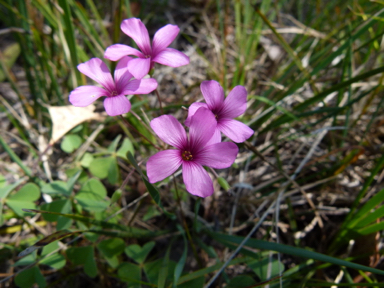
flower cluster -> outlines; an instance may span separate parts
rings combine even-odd
[[[151,46],[148,32],[145,26],[140,19],[130,18],[122,22],[121,27],[122,31],[134,40],[142,52],[139,51],[129,46],[118,44],[113,45],[107,48],[104,55],[106,59],[114,61],[120,60],[117,65],[113,79],[105,63],[100,58],[94,58],[78,66],[79,71],[104,87],[102,88],[95,86],[81,86],[72,91],[69,96],[69,100],[74,106],[83,107],[90,105],[98,98],[104,96],[108,97],[104,100],[104,106],[108,115],[115,116],[130,112],[131,105],[129,101],[125,96],[131,94],[147,94],[153,91],[157,88],[157,83],[155,79],[142,79],[153,67],[155,62],[172,67],[177,67],[189,64],[189,58],[183,53],[171,48],[167,48],[173,41],[179,32],[179,28],[174,25],[167,25],[157,31],[155,35]],[[137,56],[138,58],[127,57],[127,55]]]
[[[203,166],[218,169],[229,168],[234,162],[238,153],[238,146],[232,142],[222,142],[222,133],[236,143],[243,142],[253,135],[253,130],[241,122],[233,119],[245,112],[247,105],[247,92],[243,86],[236,86],[225,99],[223,88],[215,81],[203,81],[200,87],[206,103],[197,102],[190,105],[185,125],[190,129],[188,134],[175,117],[168,115],[163,115],[152,120],[150,126],[162,141],[175,148],[161,151],[151,156],[147,162],[147,174],[150,182],[155,183],[168,177],[181,167],[186,190],[190,193],[203,198],[214,194],[213,183],[208,173]],[[173,67],[177,67],[189,64],[189,58],[183,53],[168,47],[179,33],[179,28],[174,25],[166,25],[156,32],[151,43],[147,29],[140,19],[132,18],[123,21],[121,25],[122,31],[134,40],[141,51],[122,44],[115,44],[107,48],[104,55],[107,60],[118,61],[113,78],[105,63],[100,58],[93,58],[86,62],[78,65],[79,71],[95,81],[103,87],[87,85],[78,87],[70,93],[69,100],[73,105],[83,107],[92,103],[100,97],[105,96],[104,105],[107,114],[111,116],[121,115],[130,112],[131,104],[125,95],[140,94],[147,94],[157,89],[157,83],[155,79],[145,77],[157,63]]]

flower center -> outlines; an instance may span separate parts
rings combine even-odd
[[[181,155],[183,160],[188,161],[193,160],[193,156],[191,152],[189,151],[183,151]]]
[[[111,92],[111,96],[114,97],[112,96],[117,96],[118,94],[116,90],[115,90]]]
[[[152,57],[150,56],[152,55],[145,55],[145,59],[146,57],[147,59]]]

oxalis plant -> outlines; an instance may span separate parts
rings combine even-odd
[[[184,53],[168,47],[179,34],[179,27],[169,24],[158,30],[151,41],[148,31],[140,19],[132,18],[121,21],[121,30],[136,43],[138,49],[120,44],[111,45],[105,50],[104,59],[93,58],[81,64],[88,56],[74,64],[80,72],[98,84],[76,87],[69,95],[69,102],[75,107],[87,107],[103,96],[105,112],[125,126],[126,138],[116,137],[107,148],[99,146],[101,152],[87,153],[75,160],[88,169],[94,178],[83,177],[85,172],[68,173],[68,182],[53,180],[47,183],[34,177],[32,172],[19,161],[19,165],[34,183],[28,183],[15,193],[10,194],[23,180],[0,188],[1,202],[30,224],[40,228],[26,216],[42,213],[44,222],[41,227],[48,226],[47,222],[55,222],[56,233],[22,243],[24,250],[14,265],[21,268],[15,273],[0,280],[5,282],[16,275],[15,282],[18,287],[47,286],[47,282],[40,269],[48,267],[66,276],[50,279],[50,285],[72,285],[60,281],[72,273],[61,269],[70,263],[76,273],[80,271],[92,279],[98,278],[106,286],[114,286],[110,279],[122,282],[129,287],[222,287],[224,282],[230,287],[304,287],[331,286],[333,280],[308,283],[316,273],[336,266],[338,274],[330,273],[337,280],[344,274],[347,282],[354,285],[350,272],[358,270],[371,286],[378,284],[375,275],[384,275],[384,271],[352,262],[353,258],[339,258],[350,241],[358,236],[369,236],[381,230],[382,209],[377,205],[384,200],[384,190],[380,191],[360,207],[359,202],[384,163],[384,157],[380,158],[336,236],[327,251],[327,255],[302,247],[299,237],[294,239],[295,245],[280,244],[278,222],[275,230],[266,228],[263,235],[274,235],[277,243],[251,238],[270,214],[279,222],[280,203],[286,200],[291,219],[295,219],[292,206],[285,190],[290,185],[306,196],[306,192],[294,179],[312,156],[305,157],[296,171],[290,175],[269,161],[248,141],[254,134],[253,129],[235,119],[247,111],[247,98],[267,103],[269,107],[253,120],[253,128],[261,127],[259,133],[304,118],[311,104],[323,102],[326,96],[384,71],[383,67],[355,76],[318,93],[316,69],[309,70],[261,12],[251,5],[244,11],[245,16],[252,12],[265,22],[302,73],[298,79],[280,91],[276,98],[269,97],[276,87],[272,87],[262,96],[249,96],[244,86],[234,86],[226,97],[223,87],[216,81],[207,79],[199,84],[204,101],[193,103],[177,117],[163,113],[162,101],[166,97],[153,76],[157,64],[175,67],[189,65],[189,58]],[[214,195],[217,181],[226,192],[231,187],[214,169],[236,168],[235,162],[240,148],[249,150],[280,174],[285,183],[273,182],[275,194],[251,213],[253,217],[244,221],[237,236],[232,235],[238,197],[233,197],[235,210],[223,212],[232,220],[227,234],[217,232],[222,227],[209,223],[199,215],[201,199]],[[258,41],[247,35],[250,29],[260,30],[261,24],[247,25],[248,17],[240,18],[240,1],[236,1],[236,36],[249,44],[239,47],[246,60],[239,60],[233,83],[243,83],[248,59],[254,60]],[[154,93],[158,100],[158,109],[147,114],[153,118],[143,122],[145,133],[132,124],[132,119],[138,121],[131,103],[133,97],[145,98],[148,93]],[[315,58],[321,71],[336,58],[352,58],[352,45],[347,49],[348,40],[334,53],[334,46],[324,47]],[[138,173],[145,186],[140,197],[127,204],[123,193],[133,173]],[[280,95],[294,95],[305,83],[316,93],[289,111]],[[314,119],[328,113],[327,118],[336,120],[342,110],[351,108],[356,98],[350,98],[345,106],[331,107],[320,105],[310,112]],[[172,229],[165,225],[153,233],[144,221],[158,215],[173,222]],[[151,202],[141,223],[146,229],[137,228],[133,221],[145,197],[151,195]],[[137,133],[150,149],[133,152],[130,132]],[[164,186],[174,192],[177,205],[176,211],[166,208]],[[114,185],[119,184],[120,174],[117,164],[117,157],[128,161],[119,163],[129,172],[118,190]],[[183,207],[184,187],[194,201],[194,214]],[[119,224],[123,210],[134,209],[126,225]],[[351,38],[371,32],[370,19]],[[323,219],[308,196],[307,200],[319,224]],[[41,197],[40,188],[49,201],[37,207],[34,203]],[[106,186],[98,179],[106,179],[112,185],[109,202]],[[145,239],[142,246],[135,244],[127,245],[127,239]],[[225,268],[234,266],[240,269],[233,278]],[[311,155],[325,134],[320,135],[311,147]],[[290,265],[296,258],[306,259],[299,264]],[[267,119],[279,109],[273,122]],[[9,148],[8,153],[12,159],[18,159]],[[65,238],[68,242],[65,246],[57,241]],[[325,48],[329,49],[330,57],[324,57]],[[294,131],[288,137],[302,137]],[[219,244],[215,250],[210,244],[214,241]],[[206,258],[207,266],[201,263],[202,256]],[[382,17],[384,12],[380,10],[376,16]],[[92,26],[86,28],[97,35]],[[76,221],[76,229],[72,229],[72,221]],[[304,125],[309,131],[315,126]],[[75,80],[77,71],[71,68]],[[71,54],[77,51],[72,44]],[[64,8],[67,1],[59,1]],[[79,19],[84,19],[79,8]],[[321,279],[329,278],[326,272]],[[278,81],[284,82],[285,74]],[[252,186],[245,189],[258,190]],[[345,56],[343,48],[349,50]],[[288,257],[281,259],[280,253]],[[37,6],[41,1],[33,1]],[[57,253],[65,248],[65,253]]]
[[[78,70],[98,84],[77,87],[69,95],[69,102],[76,107],[85,107],[102,97],[106,113],[110,116],[122,119],[129,129],[133,129],[155,148],[159,151],[148,158],[146,165],[146,176],[130,153],[127,157],[141,175],[153,199],[168,216],[174,218],[173,214],[165,211],[160,201],[161,195],[154,184],[163,180],[170,176],[175,179],[175,172],[181,167],[182,175],[186,191],[195,196],[204,198],[214,194],[214,185],[208,171],[217,178],[226,190],[229,186],[224,178],[219,177],[213,169],[228,169],[236,159],[239,149],[235,143],[245,142],[255,132],[242,122],[233,119],[245,113],[247,106],[247,92],[244,86],[235,86],[226,98],[223,87],[215,80],[203,81],[200,86],[205,102],[198,102],[191,104],[183,126],[173,115],[162,115],[151,120],[149,125],[162,143],[155,144],[130,124],[123,115],[131,111],[130,95],[148,94],[154,91],[157,96],[162,114],[161,91],[157,90],[158,85],[156,79],[152,78],[156,63],[172,67],[179,67],[189,64],[189,57],[179,51],[168,47],[179,33],[179,27],[168,24],[157,31],[151,41],[147,29],[140,19],[132,18],[122,21],[121,30],[135,41],[140,50],[121,44],[115,44],[107,48],[104,55],[105,59],[117,62],[113,74],[101,58],[93,58],[77,66]],[[106,231],[101,231],[96,228],[92,230],[61,230],[39,241],[18,255],[23,257],[42,247],[46,248],[56,241],[80,233],[92,232],[109,235]],[[76,264],[83,264],[85,273],[92,277],[97,275],[92,259],[93,252],[79,248],[69,248],[69,258]],[[137,255],[139,246],[131,245],[125,249],[126,254],[142,266],[149,281],[152,276],[143,262],[155,243],[149,242],[141,249],[147,249],[141,257]],[[110,250],[120,251],[122,242],[113,240],[106,240],[101,242],[99,249],[112,267],[116,267],[115,256]],[[113,229],[122,227],[95,220],[83,219],[79,216],[32,209],[23,209],[27,212],[37,212],[60,215],[105,228]],[[121,280],[134,283],[141,281],[140,271],[137,266],[126,266],[120,267],[119,271],[126,269],[133,269],[129,276],[121,276]],[[32,271],[33,281],[43,286],[45,282],[36,266]],[[185,264],[186,253],[179,264],[180,268],[173,278],[175,287]],[[196,257],[196,252],[185,218],[182,223]],[[23,286],[30,283],[20,279],[25,277],[22,270],[16,281]],[[78,175],[75,175],[66,188],[70,194]],[[121,195],[121,188],[111,198],[115,203]],[[52,249],[43,253],[44,257],[49,253],[54,254],[57,250]],[[179,204],[180,198],[176,181],[174,182]],[[126,231],[125,234],[120,232],[117,236],[129,236],[130,232]],[[234,142],[223,141],[222,134]],[[83,255],[81,260],[76,256],[77,252]],[[200,276],[197,282],[201,282]]]
[[[177,119],[171,115],[163,115],[152,120],[150,126],[159,138],[165,143],[176,148],[160,151],[150,157],[147,163],[147,174],[150,183],[156,183],[172,175],[181,165],[184,184],[187,191],[192,194],[201,197],[211,196],[214,192],[213,183],[208,173],[203,166],[218,169],[224,169],[230,167],[235,161],[238,151],[237,145],[231,142],[222,142],[222,133],[236,143],[243,142],[253,135],[253,130],[244,124],[234,119],[245,112],[247,105],[247,92],[243,86],[236,86],[225,99],[224,91],[218,82],[212,80],[201,82],[201,90],[206,103],[193,103],[188,110],[188,117],[184,124],[189,127],[189,136]],[[130,111],[132,105],[125,95],[138,94],[147,94],[157,89],[157,81],[152,78],[142,78],[153,72],[155,63],[173,67],[177,67],[189,64],[189,58],[181,52],[168,47],[178,35],[180,29],[176,26],[168,24],[156,32],[151,43],[147,29],[140,19],[130,18],[122,22],[121,29],[124,33],[133,39],[141,51],[125,45],[119,44],[112,45],[105,50],[104,58],[114,61],[118,61],[113,78],[106,64],[100,58],[94,58],[78,66],[79,71],[100,84],[103,88],[96,86],[82,86],[75,89],[69,96],[69,101],[75,106],[83,107],[93,103],[96,99],[105,96],[104,105],[107,114],[111,116],[120,116]],[[133,58],[127,55],[138,56]]]

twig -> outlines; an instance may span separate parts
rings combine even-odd
[[[269,161],[253,146],[248,142],[244,142],[245,146],[257,155],[264,161],[279,172],[293,185],[302,193],[306,200],[314,211],[315,215],[319,218],[318,221],[320,227],[323,227],[323,223],[321,219],[320,215],[316,207],[312,201],[307,195],[307,194],[304,190],[297,182],[293,180],[296,177],[297,173],[296,173],[291,176],[288,175],[285,171],[281,170],[276,166]],[[302,167],[305,163],[304,162],[305,158],[298,167]]]
[[[160,109],[161,111],[162,116],[164,113],[161,100],[158,90],[156,88],[155,93],[159,102]]]

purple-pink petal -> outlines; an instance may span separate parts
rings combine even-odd
[[[237,143],[239,143],[243,142],[252,136],[254,132],[253,130],[243,123],[239,121],[232,119],[220,119],[218,123],[218,129],[225,135],[233,141]]]
[[[88,86],[82,86],[78,87],[70,93],[69,98],[70,103],[75,106],[80,107],[84,107],[89,105],[95,101],[97,99],[103,96],[107,96],[109,93],[105,90],[102,88],[95,86],[90,86],[86,85]]]
[[[128,62],[128,69],[133,76],[138,79],[142,79],[143,77],[147,75],[150,69],[151,59],[149,58],[135,58],[137,59],[133,59]]]
[[[104,106],[106,111],[108,115],[112,116],[116,116],[124,114],[129,112],[131,108],[131,104],[129,100],[123,95],[116,95],[118,96],[108,97],[104,100]]]
[[[234,162],[238,153],[238,149],[237,145],[231,142],[222,142],[218,143],[204,147],[204,149],[200,151],[200,153],[195,157],[194,161],[202,165],[210,167],[217,169],[222,169],[230,167]]]
[[[224,101],[225,96],[224,95],[224,91],[220,84],[218,82],[214,80],[209,80],[211,81],[203,81],[200,86],[201,90],[202,93],[208,105],[209,109],[210,109],[217,112],[222,108]]]
[[[187,119],[186,119],[184,124],[188,127],[190,126],[190,124],[192,117],[196,112],[199,108],[203,107],[208,109],[208,107],[206,103],[198,102],[194,102],[196,103],[192,103],[188,109],[188,115]]]
[[[198,151],[205,146],[212,137],[216,128],[217,124],[215,117],[212,112],[208,109],[204,108],[199,108],[194,115],[191,120],[189,132],[189,140],[192,151],[196,149]]]
[[[152,54],[151,45],[147,28],[145,26],[140,19],[136,18],[131,18],[129,19],[123,20],[120,27],[123,32],[130,37],[135,41],[137,45],[144,54],[144,55],[148,55],[150,56]]]
[[[92,58],[86,62],[78,65],[77,67],[80,72],[92,79],[100,84],[105,88],[110,91],[114,89],[115,85],[113,79],[109,70],[105,63],[100,59],[98,58]]]
[[[122,92],[125,88],[133,76],[128,70],[127,66],[129,61],[133,59],[132,58],[127,56],[124,56],[117,64],[114,74],[114,78],[116,87],[118,93],[122,93]]]
[[[144,55],[139,51],[138,50],[126,45],[120,44],[116,44],[109,46],[106,50],[103,57],[105,58],[112,61],[117,61],[127,55],[131,55],[139,57],[144,58]]]
[[[221,136],[221,132],[216,126],[216,128],[213,135],[210,140],[206,143],[206,146],[212,145],[213,144],[220,143],[222,138]]]
[[[154,55],[152,61],[160,64],[172,67],[178,67],[189,64],[189,57],[183,53],[179,51],[172,48],[167,48]]]
[[[139,94],[147,94],[153,91],[157,88],[157,84],[158,85],[156,80],[152,78],[148,78],[150,79],[144,79],[138,80],[140,79],[134,79],[127,83],[123,90],[122,94],[126,95]]]
[[[153,51],[153,56],[158,54],[158,53],[166,48],[171,44],[178,34],[180,30],[178,26],[169,24],[160,29],[156,32],[153,38],[152,47]]]
[[[187,142],[187,136],[185,130],[175,117],[168,115],[163,115],[154,119],[150,122],[150,126],[159,137],[164,142],[177,148],[182,149],[186,146]]]
[[[182,162],[182,158],[181,158],[179,150],[165,150],[157,153],[153,155],[149,158],[146,166],[147,168],[147,175],[150,183],[155,183],[160,181],[166,178],[174,173],[180,166]]]
[[[191,161],[184,161],[182,165],[183,180],[185,184],[187,191],[192,194],[201,197],[207,197],[212,195],[214,191],[213,187],[213,183],[210,177],[205,169],[200,165]]]
[[[220,112],[220,117],[229,118],[235,118],[239,116],[244,113],[247,107],[247,93],[246,89],[242,86],[238,86],[234,87],[230,93],[228,95],[225,100],[221,111]]]

